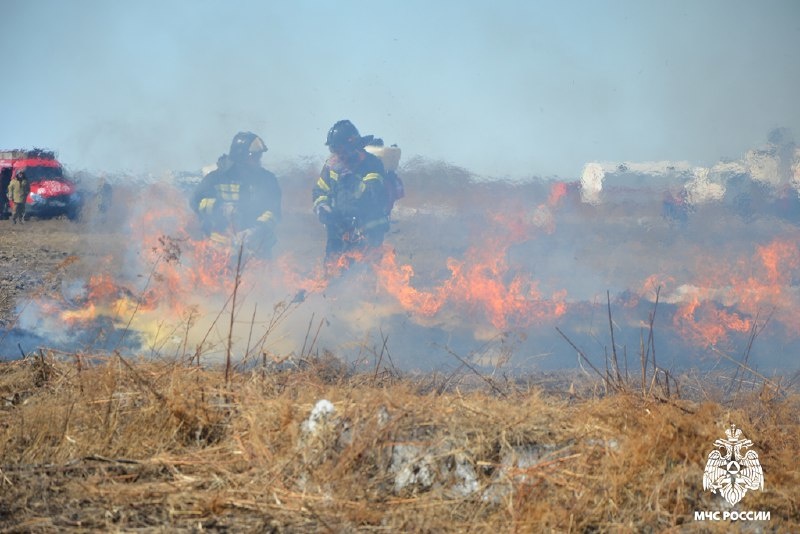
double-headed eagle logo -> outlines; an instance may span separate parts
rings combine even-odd
[[[717,439],[713,444],[718,448],[709,453],[707,462],[703,477],[703,488],[714,493],[718,492],[733,506],[740,501],[748,490],[763,490],[764,483],[763,472],[756,452],[751,448],[753,444],[750,439],[743,439],[741,430],[732,425],[726,432],[727,439]],[[750,449],[745,452],[741,449]]]

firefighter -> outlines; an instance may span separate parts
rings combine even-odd
[[[259,136],[251,132],[239,132],[234,137],[228,154],[221,156],[217,163],[217,168],[204,177],[193,195],[192,206],[200,218],[204,233],[213,241],[237,248],[243,244],[247,253],[257,257],[268,258],[276,241],[276,229],[281,217],[281,201],[282,193],[276,176],[261,166],[261,158],[267,147]]]
[[[367,251],[380,247],[389,225],[385,207],[387,203],[387,192],[383,182],[384,167],[380,159],[366,151],[364,147],[372,140],[372,136],[361,137],[356,127],[348,120],[339,120],[328,131],[326,143],[330,152],[312,192],[313,208],[320,222],[325,226],[327,234],[326,253],[326,264],[337,260],[343,253],[354,250]]]
[[[8,186],[7,194],[8,198],[11,203],[12,219],[13,224],[16,224],[18,220],[23,225],[25,213],[27,198],[30,192],[30,186],[23,170],[19,170],[14,175]]]

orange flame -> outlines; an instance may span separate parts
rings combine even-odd
[[[332,278],[342,275],[353,263],[371,264],[379,289],[395,300],[403,310],[420,320],[451,312],[468,322],[487,323],[498,329],[545,323],[562,317],[568,310],[566,289],[542,290],[547,284],[530,276],[524,265],[514,265],[508,253],[510,247],[555,231],[554,213],[568,193],[567,183],[553,183],[546,202],[533,206],[503,211],[488,215],[486,227],[463,257],[446,259],[449,278],[425,288],[411,264],[398,264],[396,252],[386,246],[373,258],[349,252],[332,265],[304,267],[291,252],[269,261],[255,260],[247,266],[246,279],[253,284],[271,284],[290,291],[323,292]],[[196,218],[188,209],[175,208],[186,203],[178,193],[164,190],[161,203],[149,207],[131,229],[131,245],[142,246],[142,265],[125,266],[132,273],[128,279],[110,269],[90,277],[82,307],[56,311],[67,322],[88,322],[103,314],[124,321],[134,314],[144,315],[155,310],[184,317],[201,296],[227,297],[234,291],[236,252],[234,245],[200,238]],[[779,309],[781,322],[794,332],[800,331],[800,294],[792,291],[792,284],[800,278],[800,250],[795,239],[777,239],[766,245],[756,247],[752,254],[705,263],[698,269],[700,274],[680,287],[670,275],[654,275],[646,279],[638,293],[653,299],[656,286],[673,293],[685,286],[689,288],[669,302],[678,307],[671,321],[685,340],[699,345],[718,344],[734,334],[750,332],[759,314]]]
[[[752,327],[752,322],[740,314],[719,309],[717,304],[711,301],[702,301],[698,299],[694,299],[679,308],[674,317],[673,321],[683,338],[699,346],[715,345],[726,339],[731,332],[748,332]]]
[[[397,265],[395,255],[392,251],[386,253],[376,268],[381,286],[398,300],[406,311],[425,317],[432,317],[448,304],[463,310],[473,316],[483,316],[496,328],[503,329],[512,326],[524,327],[539,322],[555,319],[566,313],[566,290],[557,291],[547,300],[538,289],[538,281],[533,280],[523,273],[514,274],[506,259],[508,247],[534,237],[539,226],[535,220],[528,219],[520,214],[503,212],[491,215],[490,219],[494,224],[494,234],[501,238],[485,237],[482,245],[469,248],[465,260],[447,259],[447,267],[451,274],[448,280],[427,292],[411,286],[414,270],[410,265]]]
[[[433,292],[419,291],[410,284],[414,274],[414,268],[409,265],[397,265],[395,250],[386,250],[380,262],[376,267],[380,282],[387,292],[395,297],[405,310],[420,314],[425,317],[430,317],[437,313],[445,301],[444,289],[440,288]]]
[[[723,263],[714,264],[716,272],[706,274],[704,287],[694,287],[691,297],[681,304],[672,321],[682,336],[691,342],[702,345],[715,344],[728,339],[730,334],[748,332],[753,328],[755,318],[767,312],[778,311],[781,321],[794,331],[800,328],[800,317],[798,295],[789,290],[792,280],[797,278],[800,265],[800,250],[794,241],[777,239],[766,245],[757,247],[751,259],[742,258],[727,265]]]

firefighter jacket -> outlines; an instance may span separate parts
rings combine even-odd
[[[15,177],[9,183],[7,194],[9,200],[15,204],[20,204],[25,202],[30,191],[29,182],[24,178],[20,179]]]
[[[385,211],[387,200],[387,192],[383,182],[384,167],[380,159],[373,155],[361,150],[352,162],[344,162],[334,154],[330,156],[323,167],[312,193],[314,212],[320,215],[321,210],[331,212],[326,226],[336,225],[345,228],[355,222],[356,226],[366,234],[382,237],[388,228],[388,218]]]
[[[251,229],[273,231],[281,216],[281,190],[275,175],[259,166],[249,166],[232,162],[223,156],[218,163],[219,168],[209,173],[198,186],[193,196],[192,207],[199,214],[205,233],[236,233]]]

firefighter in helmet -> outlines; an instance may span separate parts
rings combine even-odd
[[[239,132],[233,138],[229,153],[220,157],[216,169],[206,175],[195,191],[192,200],[192,206],[200,218],[205,234],[217,242],[238,247],[242,245],[249,254],[259,257],[269,257],[272,248],[276,241],[275,231],[281,216],[281,201],[282,193],[276,176],[261,166],[261,158],[267,147],[259,136],[251,132]]]
[[[350,120],[340,120],[329,129],[326,142],[330,152],[312,192],[313,208],[321,223],[325,226],[327,234],[326,262],[334,261],[344,253],[353,250],[370,250],[381,246],[388,227],[388,218],[385,211],[387,192],[383,183],[384,167],[380,159],[366,151],[364,147],[371,141],[372,136],[362,137]]]

